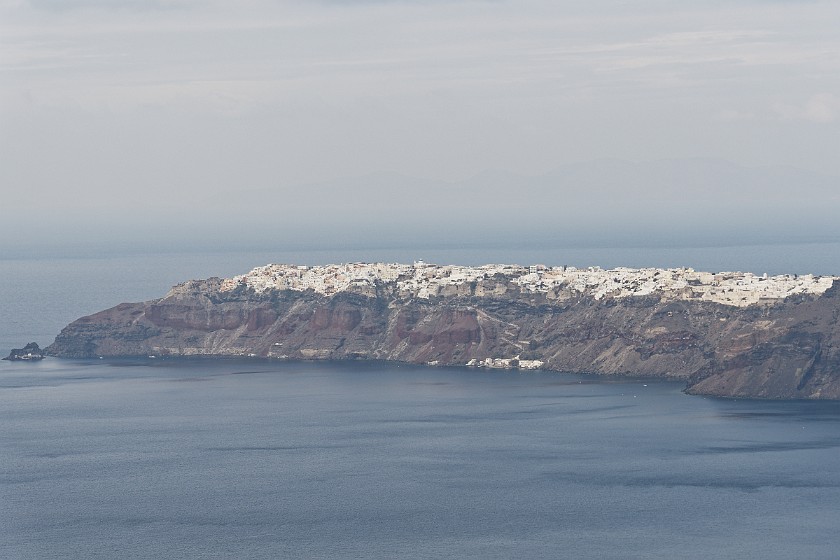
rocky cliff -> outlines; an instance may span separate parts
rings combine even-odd
[[[400,269],[328,276],[320,270],[313,281],[307,280],[305,267],[274,270],[269,283],[264,269],[238,278],[191,281],[175,287],[163,299],[122,305],[79,319],[63,329],[46,353],[62,357],[127,356],[248,356],[284,359],[372,359],[434,364],[532,368],[611,375],[660,376],[685,380],[690,393],[757,398],[840,398],[840,288],[833,278],[818,289],[799,290],[738,305],[704,299],[706,293],[685,270],[650,290],[640,284],[628,295],[615,288],[625,280],[613,271],[601,271],[612,292],[599,284],[579,284],[564,270],[560,281],[533,270],[486,269],[473,277],[457,271],[442,272],[424,265]],[[647,272],[646,277],[662,278],[665,271]]]

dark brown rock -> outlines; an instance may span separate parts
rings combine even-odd
[[[32,342],[19,349],[12,349],[10,353],[7,357],[2,358],[3,360],[14,361],[39,361],[45,358],[44,353],[37,343]]]
[[[407,299],[380,287],[370,294],[344,293],[329,297],[309,292],[280,291],[256,294],[243,288],[220,293],[218,279],[182,283],[161,300],[119,306],[78,320],[65,328],[46,352],[65,357],[175,355],[246,355],[314,359],[362,358],[461,366],[472,359],[501,358],[544,361],[544,369],[612,375],[659,376],[686,380],[689,392],[725,396],[772,398],[840,398],[840,299],[836,285],[821,296],[799,296],[775,303],[739,308],[703,301],[667,300],[654,296],[595,300],[581,296],[552,300],[541,294],[524,294],[510,287],[501,295],[476,297],[472,288],[432,299]]]

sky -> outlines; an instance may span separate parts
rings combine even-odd
[[[452,0],[241,0],[0,0],[0,249],[98,243],[146,245],[154,249],[180,244],[369,243],[531,238],[605,243],[677,239],[696,243],[792,237],[799,239],[840,239],[840,178],[840,1],[798,0],[590,0]]]

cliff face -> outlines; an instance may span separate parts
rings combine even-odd
[[[121,305],[72,322],[45,351],[59,357],[224,355],[314,359],[375,359],[448,365],[481,364],[487,359],[504,359],[502,365],[534,367],[557,371],[684,378],[691,393],[727,396],[773,398],[840,398],[840,331],[837,326],[840,301],[837,284],[823,294],[803,294],[764,304],[736,307],[708,301],[686,300],[654,294],[623,298],[596,298],[557,290],[546,293],[526,293],[501,277],[478,284],[462,284],[429,299],[407,296],[377,281],[328,295],[311,290],[255,290],[246,284],[214,279],[190,282],[177,286],[161,300]]]

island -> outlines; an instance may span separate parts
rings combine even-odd
[[[9,355],[2,360],[17,361],[38,361],[44,359],[44,353],[37,343],[32,342],[19,349],[12,349]]]
[[[418,261],[411,264],[353,263],[319,266],[269,264],[232,278],[195,279],[175,286],[162,299],[121,305],[78,319],[63,329],[46,351],[50,355],[69,358],[111,357],[238,356],[271,359],[343,360],[348,359],[387,360],[435,366],[466,366],[683,379],[688,393],[734,397],[793,399],[840,399],[840,299],[837,276],[773,275],[733,272],[702,272],[689,268],[617,268],[606,270],[598,267],[493,265],[476,266],[436,265]]]

